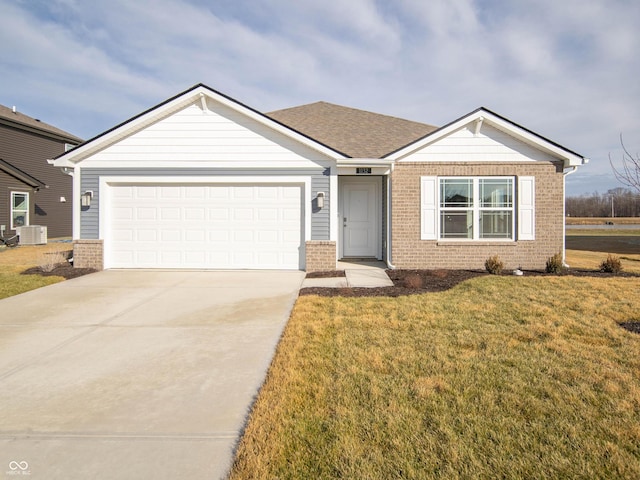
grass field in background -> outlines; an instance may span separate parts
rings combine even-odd
[[[609,222],[616,224],[636,224],[640,225],[640,217],[566,217],[564,222],[568,225],[589,225],[606,224]]]

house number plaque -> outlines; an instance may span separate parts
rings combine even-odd
[[[371,174],[372,172],[372,168],[370,167],[357,167],[356,170],[356,174]]]

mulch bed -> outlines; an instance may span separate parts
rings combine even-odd
[[[489,274],[485,271],[473,270],[386,270],[387,274],[394,283],[394,287],[366,288],[351,288],[347,287],[339,288],[313,287],[300,289],[300,295],[315,295],[333,297],[337,296],[348,297],[364,297],[383,296],[394,297],[444,291],[449,289],[466,280]],[[558,274],[551,274],[540,271],[525,271],[523,276],[568,276],[608,278],[613,277],[640,277],[636,274],[627,272],[615,274],[597,271],[568,269]],[[326,278],[344,276],[344,271],[340,272],[319,272],[308,274],[306,278]],[[512,272],[502,273],[506,276],[511,276]]]
[[[631,332],[635,333],[640,334],[640,322],[625,322],[618,325],[622,326],[621,327]]]
[[[76,278],[88,274],[96,272],[97,270],[89,268],[75,268],[69,264],[61,264],[49,271],[45,271],[40,267],[33,267],[21,273],[25,275],[58,276],[63,277],[68,280],[74,278]]]

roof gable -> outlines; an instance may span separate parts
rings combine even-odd
[[[423,137],[438,128],[426,124],[324,102],[318,102],[268,113],[268,116],[301,132],[339,151],[352,158],[381,158],[391,152]]]
[[[276,121],[249,107],[202,84],[199,84],[87,141],[72,150],[54,158],[54,165],[60,167],[71,167],[84,160],[108,149],[118,143],[134,137],[141,132],[183,111],[196,108],[211,121],[219,112],[224,111],[227,118],[233,117],[236,121],[248,128],[250,123],[255,126],[253,130],[261,132],[264,138],[277,136],[288,139],[290,149],[295,149],[296,145],[311,149],[326,157],[334,158],[342,156],[339,152]],[[158,147],[162,146],[160,141]]]
[[[586,158],[511,121],[484,108],[480,108],[426,135],[420,139],[399,149],[386,157],[392,160],[401,161],[410,156],[414,159],[416,154],[422,150],[425,154],[428,147],[431,153],[438,153],[438,149],[457,138],[467,137],[466,146],[472,148],[464,158],[459,158],[455,160],[484,160],[489,158],[482,158],[483,152],[477,149],[482,146],[489,147],[493,144],[493,151],[487,155],[505,153],[509,151],[517,152],[525,159],[540,159],[541,155],[547,160],[561,160],[565,168],[582,165],[588,162]],[[459,151],[464,154],[464,147]],[[487,153],[492,148],[487,148]]]

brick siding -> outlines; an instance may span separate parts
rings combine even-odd
[[[527,269],[543,269],[547,259],[563,249],[563,207],[564,199],[562,165],[549,162],[525,162],[521,164],[477,163],[462,163],[397,163],[392,176],[392,262],[397,268],[414,269],[484,269],[485,259],[497,254],[509,269],[520,267]],[[446,241],[421,240],[420,229],[420,176],[535,176],[535,240],[502,243],[485,241],[469,243]],[[517,200],[515,213],[517,216]]]
[[[336,269],[336,241],[306,241],[306,272],[331,271]]]
[[[103,240],[75,240],[73,246],[73,265],[77,268],[92,268],[98,270],[103,270],[104,266],[103,259]]]

